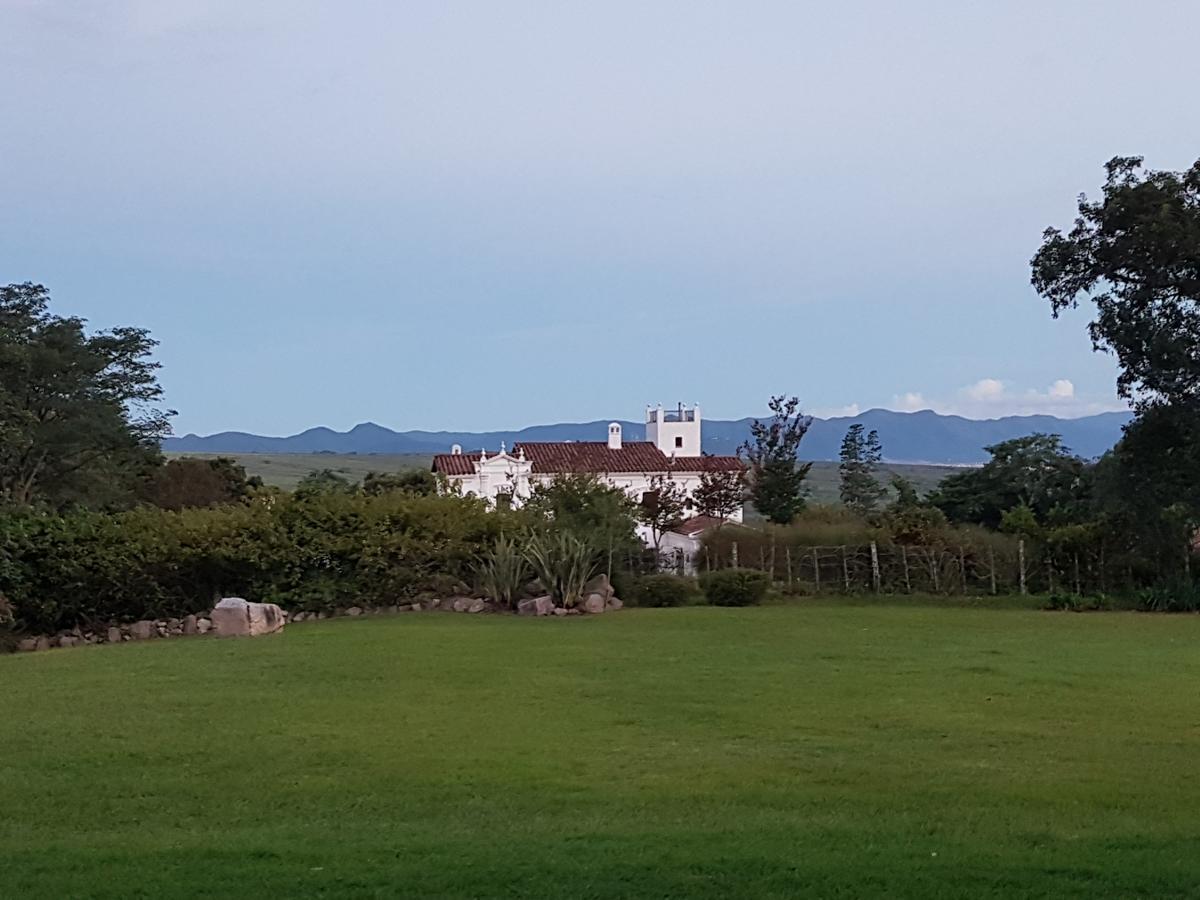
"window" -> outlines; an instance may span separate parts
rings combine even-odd
[[[682,448],[684,442],[682,436],[675,436],[675,448]]]

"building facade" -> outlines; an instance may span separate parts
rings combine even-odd
[[[550,482],[558,474],[589,473],[626,492],[636,502],[641,502],[657,477],[668,477],[680,485],[690,501],[704,471],[739,471],[743,464],[736,456],[706,456],[701,453],[701,416],[699,406],[666,410],[661,406],[646,409],[646,441],[624,441],[620,423],[609,423],[606,441],[521,442],[508,449],[502,443],[497,452],[465,453],[456,445],[451,452],[434,457],[432,470],[466,495],[481,497],[494,504],[501,496],[517,507],[529,497],[533,484]],[[742,521],[740,509],[731,520]]]

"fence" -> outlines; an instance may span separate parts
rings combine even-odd
[[[1134,584],[1133,572],[1122,570],[1120,559],[1106,560],[1103,546],[1079,551],[1052,551],[1017,540],[982,545],[974,544],[904,545],[873,542],[864,545],[755,547],[748,555],[736,540],[721,546],[704,546],[690,558],[667,554],[657,561],[660,571],[699,572],[735,567],[768,571],[774,583],[800,593],[868,593],[1001,594],[1060,592],[1094,594],[1123,589]]]

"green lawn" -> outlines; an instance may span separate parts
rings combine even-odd
[[[7,897],[816,897],[1195,897],[1200,895],[1200,616],[1041,613],[1021,610],[827,604],[740,609],[633,610],[591,619],[538,620],[434,613],[301,624],[278,636],[254,640],[191,639],[0,657],[0,895]]]

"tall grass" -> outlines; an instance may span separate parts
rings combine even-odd
[[[526,558],[544,589],[553,597],[556,604],[569,609],[579,602],[586,584],[599,570],[597,550],[588,542],[565,530],[548,533],[536,533],[530,537],[525,553]]]

